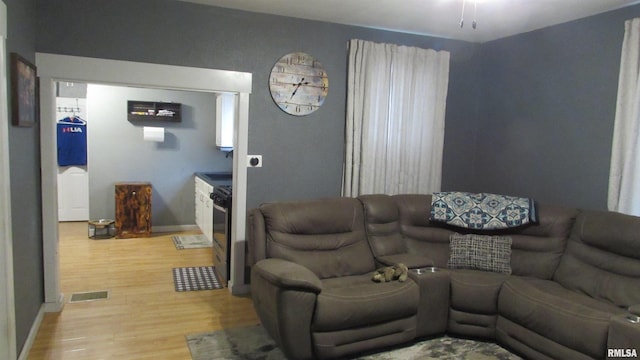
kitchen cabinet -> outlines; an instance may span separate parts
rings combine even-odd
[[[195,179],[195,221],[197,226],[202,230],[203,224],[202,225],[203,213],[203,204],[204,200],[202,197],[202,193],[201,184],[202,180],[196,176]]]
[[[140,182],[124,183],[115,183],[115,204],[116,212],[115,216],[116,238],[148,237],[151,235],[151,222],[152,218],[151,214],[152,206],[152,187],[150,183],[146,182]]]
[[[213,186],[209,184],[197,176],[195,178],[195,204],[196,224],[211,242],[213,242],[213,200],[211,200],[210,195],[213,190]]]

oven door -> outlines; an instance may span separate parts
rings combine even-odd
[[[230,220],[230,210],[214,203],[213,208],[213,264],[220,280],[226,287],[228,281],[230,265],[229,256],[230,231],[231,227]]]

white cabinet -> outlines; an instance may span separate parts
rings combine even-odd
[[[195,217],[196,223],[200,229],[207,237],[211,241],[213,241],[213,200],[210,199],[210,194],[213,190],[213,187],[197,176],[195,178]]]
[[[233,149],[234,126],[236,111],[236,100],[237,96],[235,94],[227,93],[221,93],[216,95],[216,146],[224,151],[229,151]]]
[[[195,221],[197,226],[202,230],[203,226],[202,222],[203,218],[203,202],[204,200],[202,196],[202,187],[201,183],[204,182],[196,176],[195,179]]]

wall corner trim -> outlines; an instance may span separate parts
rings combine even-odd
[[[46,306],[47,305],[43,303],[40,308],[30,330],[24,346],[17,360],[27,360],[31,349],[35,341],[36,337],[44,316]]]

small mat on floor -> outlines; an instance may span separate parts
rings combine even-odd
[[[267,334],[261,325],[227,329],[213,332],[187,335],[186,338],[193,360],[232,359],[241,359],[245,360],[254,359],[285,360],[286,358]],[[521,359],[495,343],[478,341],[443,336],[441,337],[408,344],[394,348],[353,358],[361,360],[393,360],[398,359],[417,360],[440,359],[473,360],[514,360]]]
[[[172,237],[175,247],[180,250],[185,249],[203,248],[208,247],[212,247],[212,243],[203,233],[198,235],[177,235]]]
[[[213,266],[205,266],[201,267],[191,267],[173,268],[173,274],[175,289],[176,292],[219,289],[223,288],[222,283],[218,280],[217,275]]]

